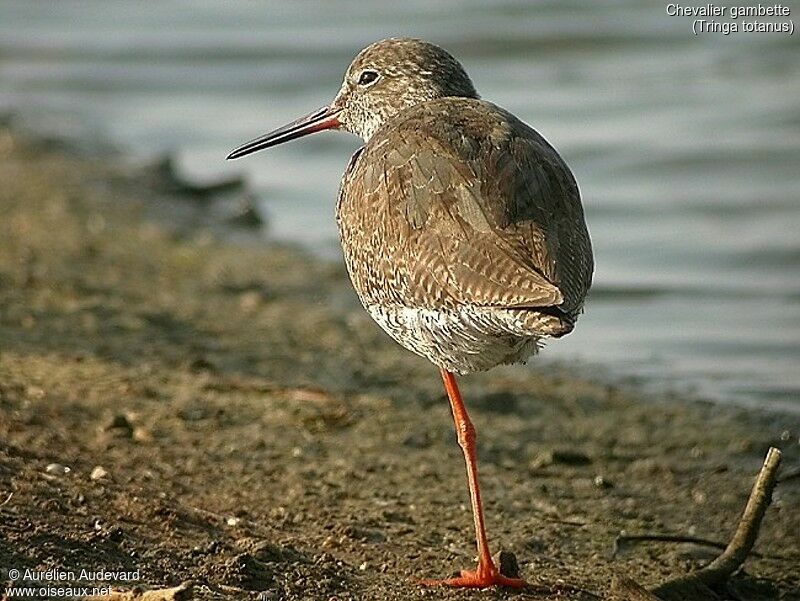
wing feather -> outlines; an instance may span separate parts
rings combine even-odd
[[[367,246],[350,250],[349,266],[372,261],[391,271],[391,281],[377,281],[364,274],[355,274],[354,283],[362,296],[372,294],[371,288],[391,285],[394,301],[411,306],[471,305],[512,308],[557,306],[569,313],[579,312],[591,281],[592,257],[577,186],[571,172],[555,150],[536,132],[506,112],[486,102],[467,99],[445,99],[449,102],[429,101],[411,109],[375,134],[344,180],[339,204],[340,226],[345,244],[364,230],[374,231]]]

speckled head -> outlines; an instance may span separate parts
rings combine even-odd
[[[478,98],[472,82],[460,63],[441,47],[421,40],[408,38],[392,38],[373,43],[358,54],[347,69],[342,86],[332,105],[339,113],[340,127],[366,140],[384,123],[406,108],[431,99],[456,96]]]
[[[359,52],[346,71],[342,86],[332,103],[239,147],[228,155],[228,159],[234,159],[312,133],[328,129],[341,129],[357,135],[367,142],[381,125],[407,108],[428,100],[446,97],[478,97],[472,82],[460,63],[446,51],[438,46],[421,40],[409,38],[392,38],[373,43]]]

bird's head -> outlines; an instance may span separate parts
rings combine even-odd
[[[381,125],[407,108],[428,100],[446,97],[478,97],[472,82],[459,62],[442,48],[421,40],[406,38],[392,38],[373,43],[359,52],[346,71],[341,88],[332,103],[247,143],[233,151],[227,158],[233,159],[312,133],[328,129],[341,129],[360,136],[366,143]]]
[[[333,110],[337,110],[340,128],[357,135],[366,142],[382,124],[407,108],[428,100],[455,96],[476,98],[477,94],[469,77],[459,62],[439,46],[416,39],[402,38],[383,40],[372,44],[361,51],[347,69],[342,86],[331,106]]]

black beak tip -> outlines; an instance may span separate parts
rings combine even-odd
[[[336,117],[338,110],[334,111],[327,106],[325,106],[260,137],[252,140],[233,150],[227,155],[226,160],[234,160],[253,153],[306,135],[327,129],[338,127],[339,123]]]

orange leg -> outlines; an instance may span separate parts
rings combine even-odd
[[[441,368],[441,373],[450,403],[456,428],[458,442],[464,455],[477,543],[479,561],[476,571],[463,570],[460,577],[441,580],[426,580],[421,583],[426,586],[441,585],[456,587],[464,587],[483,588],[496,585],[520,588],[526,585],[524,580],[504,576],[500,573],[491,556],[486,535],[477,474],[476,447],[476,434],[463,402],[453,374]]]

